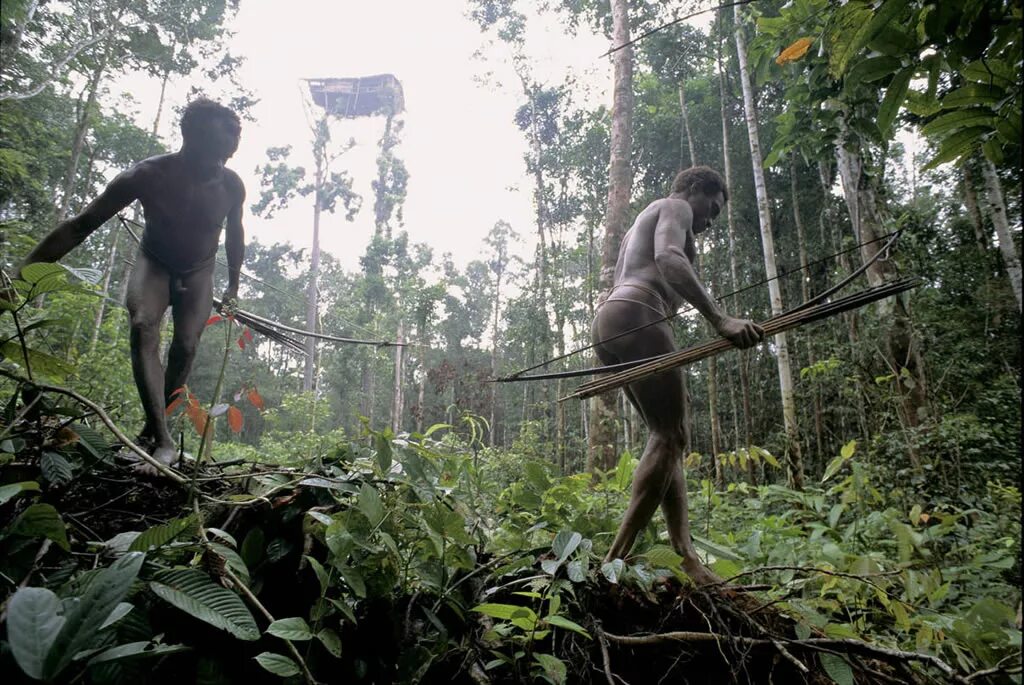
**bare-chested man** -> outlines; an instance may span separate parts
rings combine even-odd
[[[60,224],[38,244],[21,265],[59,260],[105,222],[136,199],[144,209],[146,226],[128,287],[127,302],[130,318],[130,343],[133,372],[147,421],[139,438],[153,449],[152,455],[164,465],[172,465],[178,456],[165,419],[165,408],[175,390],[185,384],[195,356],[196,349],[212,305],[212,277],[222,226],[226,222],[226,247],[230,279],[222,300],[225,304],[235,301],[244,250],[244,233],[241,219],[245,190],[239,176],[224,165],[239,147],[240,121],[235,112],[203,97],[187,105],[180,123],[183,140],[181,151],[149,158],[117,176],[100,195],[78,215]],[[160,322],[168,306],[172,308],[174,331],[165,373],[159,358]]]
[[[694,267],[695,237],[718,215],[728,198],[724,182],[717,172],[706,167],[695,167],[679,172],[668,198],[657,200],[644,209],[624,237],[619,252],[612,289],[599,305],[591,330],[598,356],[604,364],[614,364],[668,353],[677,349],[667,320],[620,337],[616,336],[674,313],[685,300],[694,306],[720,333],[738,347],[751,347],[763,338],[763,330],[751,321],[729,317],[719,308],[700,282]],[[686,485],[681,462],[686,432],[691,428],[683,424],[683,392],[681,370],[675,369],[631,384],[624,390],[650,430],[648,440],[634,478],[630,503],[606,559],[625,558],[638,535],[660,504],[667,523],[671,545],[683,558],[684,570],[698,583],[716,582],[718,578],[701,563],[691,542]]]

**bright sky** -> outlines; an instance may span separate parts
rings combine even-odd
[[[333,0],[292,0],[285,9],[277,2],[243,2],[233,25],[232,53],[246,58],[239,80],[261,100],[252,113],[257,121],[244,123],[241,147],[229,164],[246,182],[250,205],[260,196],[257,166],[265,163],[267,147],[293,145],[290,163],[303,165],[312,174],[311,133],[303,106],[304,78],[363,76],[391,72],[402,82],[406,101],[405,126],[397,153],[405,162],[410,174],[404,217],[411,240],[432,245],[436,257],[450,251],[459,265],[481,255],[484,237],[498,219],[507,220],[522,236],[532,236],[531,186],[523,163],[526,141],[512,120],[522,98],[504,46],[487,47],[488,40],[458,1],[429,3],[394,0],[342,4]],[[377,143],[383,131],[383,118],[337,121],[331,131],[338,143],[355,136],[357,146],[335,162],[334,170],[347,170],[363,198],[363,209],[352,223],[341,213],[321,217],[321,244],[347,268],[355,270],[373,229],[371,181],[376,177]],[[592,85],[593,105],[610,96],[611,62],[598,56],[608,48],[606,39],[596,36],[571,37],[559,26],[551,26],[532,35],[529,53],[540,81],[556,86],[571,72]],[[270,221],[252,215],[246,206],[246,231],[264,243],[287,242],[305,248],[311,244],[312,198],[300,198]],[[114,86],[134,92],[140,125],[150,129],[159,93],[159,84],[138,75]],[[173,107],[183,106],[191,82],[171,83],[159,134],[175,148],[180,144]],[[533,242],[526,239],[518,251],[526,257]],[[472,57],[484,47],[485,61]]]

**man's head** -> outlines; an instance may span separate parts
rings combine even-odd
[[[680,171],[673,182],[672,193],[679,195],[689,203],[694,213],[693,231],[699,233],[707,228],[708,224],[718,215],[728,198],[728,191],[722,177],[714,170],[705,166],[697,166]]]
[[[223,162],[232,156],[238,147],[240,135],[240,119],[232,110],[204,97],[199,97],[188,104],[183,113],[180,124],[184,146],[199,156]]]

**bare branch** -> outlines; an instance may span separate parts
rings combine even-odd
[[[81,52],[87,48],[107,38],[112,32],[113,26],[74,47],[59,60],[50,66],[46,68],[49,77],[27,91],[17,93],[0,93],[0,102],[8,100],[22,100],[31,98],[39,94],[56,79],[65,66]]]

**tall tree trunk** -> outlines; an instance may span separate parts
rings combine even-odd
[[[983,217],[978,202],[974,176],[969,159],[965,159],[961,165],[964,199],[964,203],[973,228],[975,240],[979,250],[983,254],[987,253],[989,246],[988,238],[985,233]]]
[[[392,430],[396,435],[401,428],[404,400],[403,392],[404,386],[404,347],[398,344],[395,348],[394,371],[394,380],[391,423]],[[396,336],[396,342],[403,342],[404,334],[404,319],[400,318],[398,324]]]
[[[681,80],[678,89],[679,100],[682,123],[682,127],[684,131],[688,147],[690,166],[696,166],[698,163],[695,148],[693,135],[691,130],[685,96],[685,80]]]
[[[749,142],[761,233],[763,253],[773,316],[777,316],[783,312],[781,291],[777,278],[769,201],[762,166],[763,159],[760,147],[757,116],[747,62],[746,48],[738,5],[734,7],[735,33]],[[804,478],[796,416],[791,369],[786,334],[775,335],[776,354],[784,423],[787,439],[787,468],[790,485],[797,489],[802,489]]]
[[[115,265],[119,238],[119,225],[110,223],[110,245],[107,262],[102,285],[100,302],[94,322],[93,330],[88,349],[90,353],[94,351],[97,344],[105,313],[106,301],[109,295],[111,280]]]
[[[322,202],[324,163],[323,155],[318,151],[316,158],[313,229],[310,271],[310,275],[306,300],[306,331],[317,331],[318,311],[318,279],[320,260],[320,222]],[[303,386],[303,392],[312,392],[314,388],[316,360],[316,341],[313,337],[307,336],[305,342],[306,357],[304,365]]]
[[[501,294],[501,283],[503,275],[503,264],[499,253],[498,266],[495,276],[495,284],[491,339],[492,343],[491,358],[491,377],[496,379],[498,371],[499,329]],[[497,414],[497,399],[498,383],[492,382],[490,390],[490,428],[489,445],[493,448],[495,444],[495,439],[497,428],[496,420]]]
[[[809,263],[804,226],[800,212],[798,185],[795,156],[791,156],[790,165],[790,180],[791,200],[793,207],[794,222],[796,226],[801,273],[801,294],[804,302],[809,301],[812,295],[809,267]],[[815,434],[816,453],[819,457],[823,454],[822,449],[823,438],[821,417],[822,405],[821,401],[820,388],[816,385],[812,391],[813,413],[813,419]],[[808,366],[813,366],[816,362],[813,339],[807,339],[807,348]]]
[[[79,117],[74,133],[71,154],[66,167],[62,187],[62,196],[56,213],[55,222],[60,224],[67,216],[74,191],[78,168],[87,135],[91,127],[92,112],[96,105],[99,88],[106,69],[109,53],[109,44],[105,48],[87,83],[86,90],[86,98]]]
[[[721,44],[718,48],[718,78],[719,84],[722,131],[723,169],[727,187],[732,188],[732,171],[730,153],[728,114],[728,90],[726,84],[726,71],[723,63]],[[752,438],[750,391],[748,360],[749,356],[748,351],[741,351],[737,358],[737,364],[741,390],[742,424],[742,444],[746,449],[752,445]],[[726,208],[731,289],[736,292],[739,288],[735,220],[732,202],[726,202]],[[749,463],[751,481],[755,483],[756,475],[752,459]],[[719,10],[721,22],[724,18],[724,10]]]
[[[1008,218],[1000,181],[996,168],[986,157],[982,163],[982,174],[985,182],[986,194],[986,204],[990,219],[996,231],[1000,252],[1020,313],[1022,305],[1022,282],[1021,265],[1009,226]]]
[[[633,90],[633,48],[626,46],[613,52],[614,78],[613,103],[610,143],[609,185],[605,229],[602,250],[602,262],[599,285],[603,291],[608,291],[613,283],[618,251],[629,221],[629,207],[632,190],[632,172],[630,162],[632,138]],[[608,393],[594,397],[592,404],[591,437],[588,454],[588,470],[592,471],[596,468],[609,469],[615,464],[615,427],[616,415],[614,395]],[[613,27],[613,46],[623,46],[629,42],[628,0],[611,0]]]
[[[913,339],[910,314],[904,297],[883,299],[877,306],[882,319],[889,322],[885,343],[886,362],[895,377],[904,424],[911,427],[918,425],[922,414],[927,412],[927,398],[923,362],[917,345]],[[882,249],[883,222],[882,211],[873,180],[864,173],[863,162],[855,139],[840,116],[839,120],[841,134],[835,144],[835,155],[846,202],[856,239],[861,245],[860,252],[863,260],[868,261]],[[877,259],[866,271],[867,280],[872,286],[884,283],[896,274],[891,260]],[[909,453],[913,466],[918,466],[918,457],[911,448]]]

